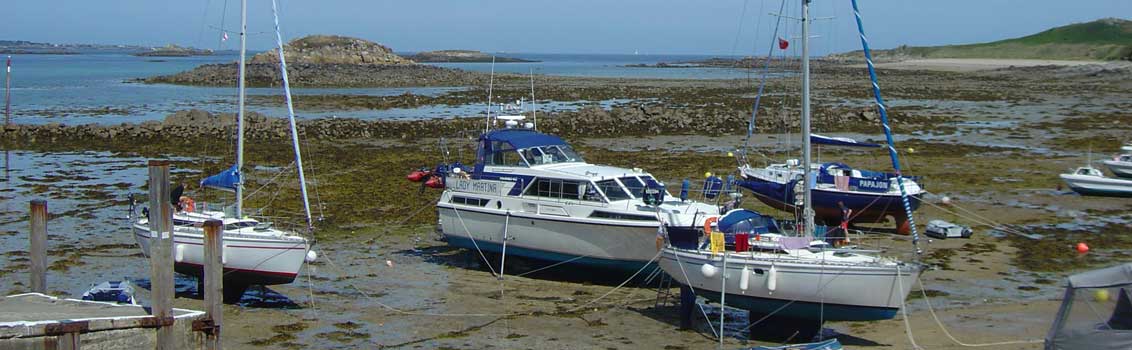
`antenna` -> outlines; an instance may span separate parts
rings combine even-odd
[[[493,86],[494,74],[495,56],[493,55],[492,57],[491,72],[489,80],[488,98],[485,127],[485,133],[490,131],[491,121],[492,90]]]
[[[537,131],[537,101],[535,98],[535,94],[533,76],[533,68],[530,68],[530,74],[529,72],[531,92],[532,104],[532,124],[534,127],[533,129]]]

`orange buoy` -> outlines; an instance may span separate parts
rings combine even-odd
[[[1077,242],[1076,248],[1077,252],[1083,254],[1088,252],[1090,248],[1089,248],[1087,244],[1083,242],[1079,242],[1078,244]]]

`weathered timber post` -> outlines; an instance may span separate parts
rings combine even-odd
[[[209,220],[204,223],[204,269],[202,279],[204,279],[204,298],[208,317],[202,330],[206,332],[207,336],[204,347],[209,350],[221,350],[221,337],[223,294],[223,266],[222,262],[223,250],[223,223],[219,220]]]
[[[153,317],[163,320],[173,318],[172,305],[174,289],[172,251],[173,245],[172,205],[170,201],[169,160],[150,160],[148,164],[150,209],[149,214],[151,274],[151,296],[152,300],[151,311]],[[174,350],[174,331],[171,324],[165,325],[163,321],[163,326],[157,329],[157,339],[156,350]]]
[[[30,209],[30,236],[29,234],[30,246],[29,252],[30,258],[30,286],[32,292],[41,293],[46,293],[46,275],[47,267],[46,238],[47,204],[45,200],[39,199],[31,200]]]

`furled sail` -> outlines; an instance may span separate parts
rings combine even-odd
[[[839,137],[831,137],[815,134],[811,134],[811,142],[815,144],[854,147],[869,147],[873,148],[882,147],[878,144],[857,141],[849,138]]]

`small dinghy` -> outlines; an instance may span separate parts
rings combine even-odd
[[[962,226],[942,220],[931,220],[927,225],[925,233],[929,236],[940,239],[955,238],[969,238],[973,232],[967,227]]]
[[[844,349],[837,339],[830,339],[824,341],[809,343],[778,346],[759,346],[750,348],[750,350],[839,350]]]
[[[116,302],[114,303],[137,305],[135,297],[135,290],[132,283],[127,280],[121,281],[109,281],[96,284],[92,284],[91,288],[82,294],[81,299],[91,301]]]

